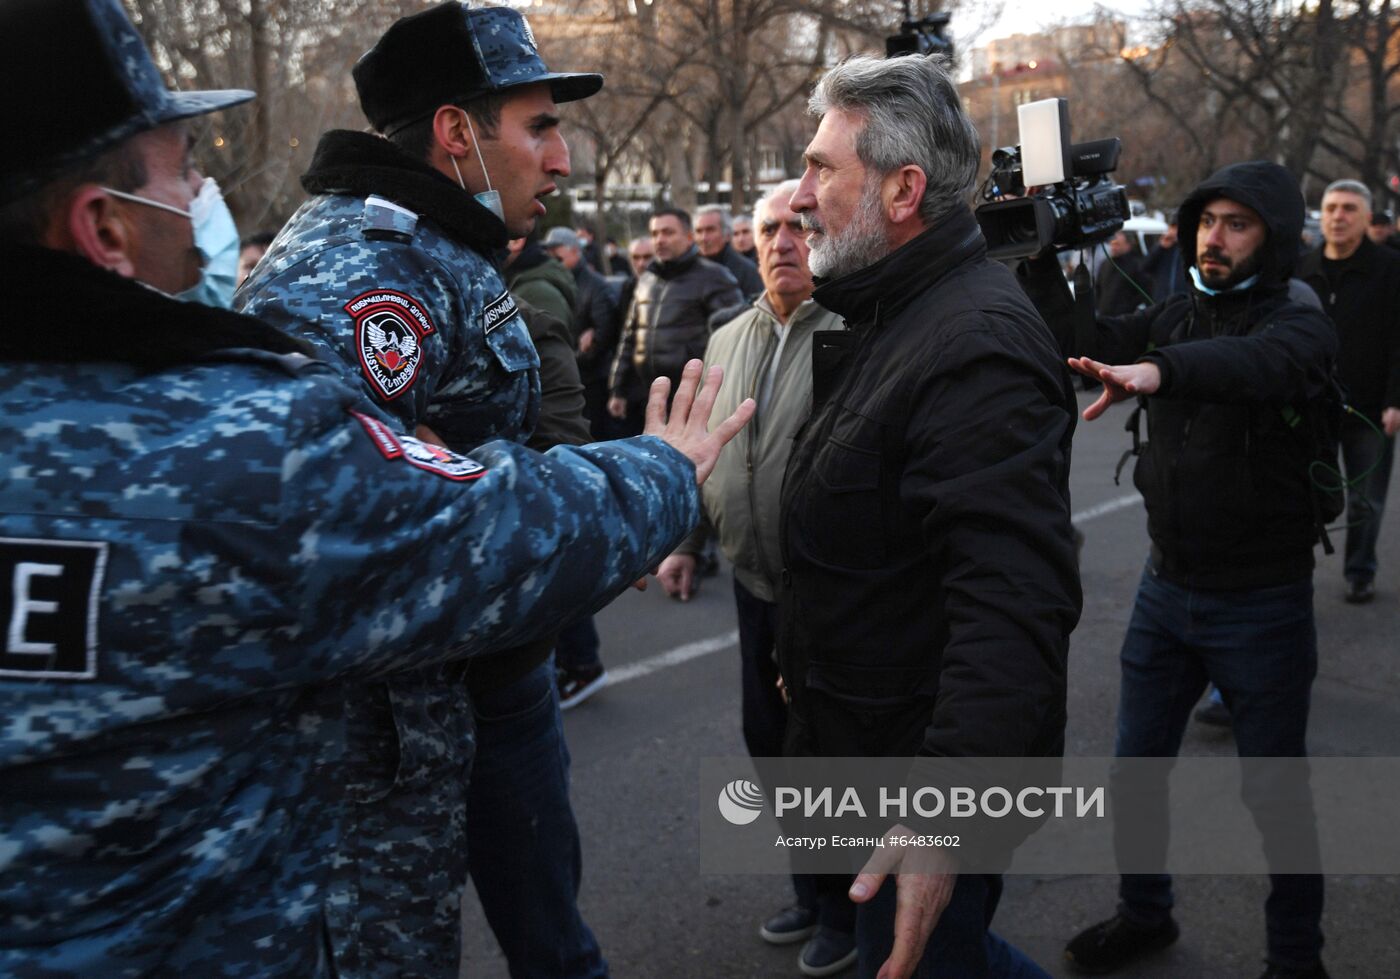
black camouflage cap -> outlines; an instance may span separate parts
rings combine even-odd
[[[179,92],[168,90],[141,37],[116,0],[4,0],[0,5],[0,36],[5,40],[6,56],[0,60],[0,90],[6,102],[11,149],[0,155],[0,204],[12,201],[48,182],[64,168],[93,157],[136,134],[167,123],[208,113],[251,100],[255,93],[245,90]]]
[[[556,104],[585,98],[598,92],[604,81],[599,73],[552,73],[540,57],[532,30],[523,15],[511,8],[499,6],[471,8],[455,0],[398,20],[357,63],[352,71],[363,111],[375,130],[388,134],[432,114],[438,107],[528,84],[548,82]]]

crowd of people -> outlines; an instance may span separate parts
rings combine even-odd
[[[1133,440],[1151,544],[1122,646],[1116,756],[1171,757],[1208,686],[1242,756],[1304,757],[1317,643],[1313,615],[1314,554],[1345,501],[1345,600],[1374,601],[1378,537],[1400,419],[1400,263],[1393,223],[1361,182],[1338,179],[1322,195],[1322,248],[1299,254],[1306,204],[1293,174],[1262,160],[1226,165],[1190,192],[1151,255],[1114,238],[1086,325],[1053,254],[1013,265],[991,260],[970,203],[982,149],[942,59],[851,57],[821,76],[808,105],[816,124],[801,177],[771,188],[748,215],[660,206],[627,247],[586,227],[542,229],[543,201],[572,168],[558,106],[599,92],[601,74],[550,71],[517,10],[442,2],[396,21],[355,64],[352,80],[370,129],[324,133],[302,182],[308,198],[282,229],[239,237],[218,187],[193,165],[188,120],[254,99],[250,91],[171,92],[118,0],[12,0],[0,12],[15,54],[1,71],[25,132],[0,177],[0,243],[21,305],[60,342],[12,329],[0,343],[6,468],[0,476],[1,657],[0,974],[27,977],[134,975],[455,977],[462,894],[470,879],[513,977],[605,977],[605,952],[577,906],[582,860],[561,714],[607,687],[595,612],[653,569],[667,595],[686,602],[721,552],[733,570],[743,740],[752,757],[1059,757],[1065,750],[1068,648],[1083,605],[1068,487],[1079,374],[1102,388],[1083,421],[1133,399],[1151,437]],[[897,848],[843,876],[794,873],[791,905],[760,916],[763,940],[797,947],[800,974],[965,979],[1048,975],[992,929],[1003,878]],[[1179,938],[1169,875],[1124,874],[1115,915],[1069,939],[1065,962],[1089,975],[1121,971]],[[1321,875],[1275,874],[1265,906],[1266,979],[1324,979]],[[1166,783],[1130,793],[1113,783],[1123,812],[1152,823],[1167,807]],[[1340,452],[1340,471],[1325,485],[1315,466]],[[43,37],[70,36],[57,66]]]

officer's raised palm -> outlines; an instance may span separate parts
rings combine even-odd
[[[717,366],[711,367],[703,387],[697,398],[696,391],[703,367],[702,360],[694,359],[686,364],[668,416],[665,408],[670,387],[669,378],[659,377],[652,383],[647,406],[644,434],[658,436],[690,459],[695,464],[697,485],[703,484],[715,465],[720,451],[743,427],[753,415],[755,408],[753,399],[746,399],[734,413],[710,431],[709,419],[718,392],[723,382],[723,369]]]

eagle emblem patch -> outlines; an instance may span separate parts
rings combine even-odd
[[[354,338],[363,372],[375,392],[386,401],[395,399],[413,386],[422,358],[422,339],[436,331],[422,304],[408,295],[390,289],[373,289],[348,302],[344,307],[355,322]]]

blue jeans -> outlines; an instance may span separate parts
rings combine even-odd
[[[1358,485],[1347,490],[1347,530],[1345,546],[1344,576],[1348,582],[1371,582],[1378,568],[1376,550],[1393,462],[1395,437],[1383,438],[1363,422],[1348,415],[1344,420],[1341,432],[1341,445],[1344,471],[1349,481],[1373,469]]]
[[[576,903],[581,876],[580,839],[568,795],[569,755],[563,734],[552,659],[513,683],[474,698],[478,748],[469,788],[467,829],[471,875],[486,917],[506,957],[512,979],[607,976],[607,967],[594,936],[582,919]]]
[[[1231,715],[1232,730],[1240,757],[1305,757],[1306,727],[1317,658],[1311,577],[1285,585],[1245,590],[1192,590],[1162,579],[1149,566],[1143,575],[1121,652],[1122,677],[1115,756],[1123,757],[1176,757],[1191,710],[1209,681],[1218,688]],[[1323,879],[1316,875],[1271,875],[1271,890],[1265,909],[1269,961],[1282,967],[1305,968],[1317,963],[1323,943],[1320,922],[1323,905]],[[1136,786],[1128,797],[1121,782],[1112,783],[1118,817],[1155,830],[1153,861],[1165,862],[1167,846],[1167,789],[1165,782]],[[1120,913],[1144,925],[1162,921],[1174,905],[1169,874],[1125,875],[1120,880]],[[1312,808],[1311,791],[1303,786],[1289,789],[1293,812]],[[1278,843],[1267,823],[1260,824],[1266,856]],[[1252,785],[1248,777],[1243,788],[1244,801],[1269,787]],[[1316,835],[1300,844],[1317,847]]]
[[[600,639],[592,614],[579,619],[563,628],[556,637],[555,652],[555,661],[559,668],[570,670],[575,670],[600,664]]]
[[[778,606],[754,596],[735,578],[734,583],[741,665],[741,718],[744,741],[752,758],[782,756],[787,709],[776,684],[779,673],[774,656],[778,627]],[[817,911],[819,924],[836,932],[851,934],[855,929],[856,907],[846,894],[853,879],[845,875],[792,874],[792,879],[797,905]]]
[[[988,930],[1002,892],[1002,878],[998,875],[961,875],[957,879],[952,895],[929,939],[924,953],[910,979],[1049,979],[1048,974],[1016,948]],[[894,877],[890,876],[872,901],[859,906],[856,930],[858,954],[858,975],[863,979],[874,977],[892,950],[896,890]]]

